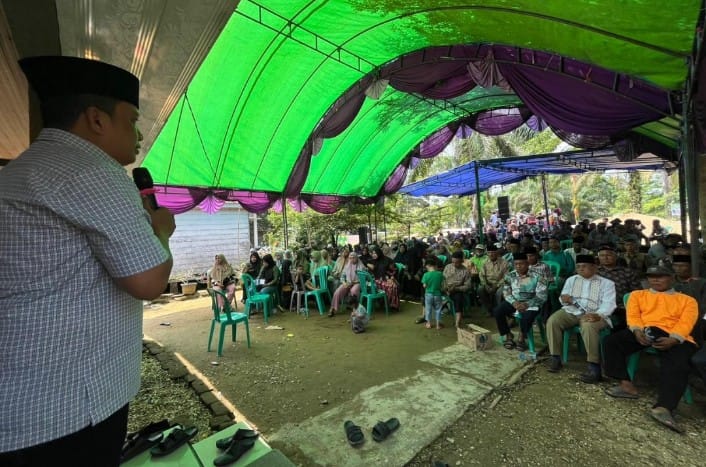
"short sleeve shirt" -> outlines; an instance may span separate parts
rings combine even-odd
[[[0,452],[13,451],[59,438],[104,420],[131,400],[139,390],[140,376],[142,327],[142,302],[117,287],[115,280],[142,272],[164,263],[169,255],[152,231],[148,214],[143,208],[137,189],[123,167],[96,146],[70,133],[56,129],[45,129],[27,151],[0,171],[0,401]]]
[[[425,286],[425,294],[428,294],[436,296],[442,296],[441,288],[444,277],[441,271],[435,270],[425,272],[423,276],[421,281]]]

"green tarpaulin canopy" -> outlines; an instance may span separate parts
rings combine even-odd
[[[376,197],[395,170],[430,135],[449,125],[488,109],[519,108],[523,102],[514,77],[513,86],[475,86],[451,98],[434,98],[425,93],[400,90],[409,84],[399,72],[415,71],[404,59],[413,53],[424,58],[424,51],[434,49],[433,60],[441,66],[458,65],[438,82],[440,87],[451,86],[467,63],[449,48],[448,54],[437,48],[458,45],[493,45],[494,49],[476,48],[474,62],[489,65],[485,71],[494,72],[495,59],[502,68],[514,60],[533,73],[564,75],[620,105],[637,105],[623,127],[637,120],[636,131],[674,147],[679,136],[680,110],[673,99],[686,80],[701,0],[645,1],[600,0],[567,2],[562,0],[486,1],[481,2],[384,0],[267,0],[266,7],[250,0],[242,0],[145,158],[156,184],[285,194],[313,194]],[[347,112],[354,117],[332,133],[323,131],[323,125]],[[538,117],[541,105],[553,97],[551,91],[535,102],[524,101]],[[361,93],[379,85],[380,98],[366,97]],[[394,88],[385,79],[397,80]]]

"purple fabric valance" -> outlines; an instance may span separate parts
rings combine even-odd
[[[667,99],[662,100],[659,111],[639,104],[602,87],[594,86],[591,80],[581,80],[550,70],[514,64],[501,63],[499,67],[515,92],[529,108],[551,126],[567,132],[600,136],[609,136],[661,118],[669,113],[669,104]],[[599,75],[600,71],[594,71],[594,75]]]
[[[243,208],[250,212],[259,213],[267,211],[279,197],[277,194],[258,192],[223,190],[166,186],[155,186],[156,191],[155,195],[159,205],[168,209],[174,214],[184,213],[198,206],[202,211],[212,214],[222,208],[226,201],[238,202]]]
[[[450,124],[442,128],[426,138],[419,145],[417,150],[413,152],[415,157],[422,159],[433,158],[442,152],[448,145],[454,137],[458,124]]]
[[[509,132],[519,127],[527,121],[532,114],[530,110],[525,107],[515,108],[496,109],[477,113],[467,118],[465,123],[476,131],[484,135],[493,136],[501,135]]]

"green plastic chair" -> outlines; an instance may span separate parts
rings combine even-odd
[[[455,316],[456,311],[454,302],[449,295],[443,294],[442,295],[442,311],[444,306],[446,306],[450,315]]]
[[[542,260],[541,262],[545,263],[549,267],[551,272],[554,279],[552,283],[548,285],[547,289],[550,302],[552,308],[551,312],[558,310],[561,306],[559,299],[560,292],[559,288],[560,278],[560,264],[554,261],[548,260]]]
[[[265,294],[258,292],[256,286],[254,279],[249,274],[242,274],[241,278],[243,283],[243,287],[247,289],[247,298],[245,302],[245,311],[248,317],[250,316],[251,308],[254,305],[256,311],[261,304],[263,310],[264,322],[267,326],[268,322],[268,319],[273,301],[273,297],[269,294],[265,293]]]
[[[371,317],[373,309],[374,300],[383,298],[384,302],[386,318],[389,315],[388,302],[386,293],[383,291],[378,291],[374,278],[369,272],[362,270],[357,272],[361,289],[360,294],[360,304],[366,303],[366,311],[369,318]]]
[[[251,348],[250,340],[248,316],[244,313],[234,311],[227,300],[226,295],[223,291],[208,289],[212,300],[212,308],[214,315],[211,325],[208,342],[207,351],[211,352],[211,345],[216,323],[220,325],[218,348],[217,356],[222,356],[224,336],[227,326],[232,326],[232,341],[236,342],[237,324],[241,322],[245,325],[247,340],[247,347]],[[221,295],[223,306],[219,306],[218,299]]]
[[[568,239],[566,240],[561,240],[560,243],[560,247],[562,251],[572,247],[573,245],[573,241],[572,239]]]
[[[317,288],[314,290],[307,290],[304,295],[305,313],[306,317],[309,318],[308,298],[312,296],[316,299],[317,307],[321,316],[323,315],[325,306],[322,298],[325,296],[331,297],[328,287],[328,283],[327,279],[328,273],[328,266],[322,266],[317,269],[312,277],[312,281]]]
[[[541,312],[536,316],[535,321],[540,331],[540,335],[545,347],[548,343],[546,335],[546,330],[545,326],[543,322]],[[527,337],[528,351],[532,353],[536,353],[536,350],[534,338],[534,331],[533,326],[528,333]],[[515,319],[519,327],[520,324],[520,317],[515,315]]]
[[[580,351],[584,353],[583,342],[580,333],[580,326],[578,325],[571,328],[565,329],[563,333],[563,338],[562,359],[565,364],[568,360],[570,338],[573,334],[577,336],[577,346]],[[599,335],[601,354],[603,354],[603,342],[605,338],[611,334],[611,327],[609,326],[599,331]]]
[[[330,266],[322,266],[316,271],[317,275],[317,284],[322,284],[325,288],[325,294],[328,298],[329,303],[333,302],[332,301],[332,294],[328,286],[329,282],[329,277],[331,273],[332,267]]]
[[[463,252],[465,260],[466,259],[470,259],[471,255],[471,251],[469,250],[464,249]]]

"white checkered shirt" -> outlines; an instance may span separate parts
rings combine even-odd
[[[142,303],[118,288],[113,278],[127,277],[155,267],[168,259],[168,254],[154,234],[136,188],[123,167],[94,145],[70,133],[55,129],[45,129],[27,151],[0,171],[0,452],[12,451],[56,439],[102,421],[130,401],[138,391],[140,380]]]

